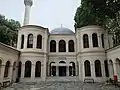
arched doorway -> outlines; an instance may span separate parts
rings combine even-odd
[[[56,66],[55,66],[51,64],[55,64],[55,62],[51,62],[50,65],[50,76],[56,76]]]
[[[42,62],[38,61],[36,63],[35,73],[35,77],[40,77],[41,75],[41,63]]]
[[[95,71],[96,77],[101,77],[102,76],[101,67],[101,62],[98,60],[96,60],[95,63]]]
[[[65,64],[67,64],[63,61],[60,61],[59,64],[60,65],[59,68],[59,76],[66,76],[66,68]]]
[[[29,61],[28,60],[25,64],[25,77],[31,77],[31,62]]]
[[[85,76],[91,76],[91,72],[90,63],[87,59],[84,63]]]
[[[109,77],[109,73],[108,64],[107,60],[104,61],[105,71],[106,77]]]
[[[71,66],[69,66],[69,76],[75,76],[75,63],[73,62],[71,62],[69,63],[73,65]]]
[[[10,61],[7,61],[5,67],[4,78],[8,77],[9,73],[10,63]]]

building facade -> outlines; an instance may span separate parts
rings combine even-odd
[[[18,80],[21,82],[31,82],[52,81],[83,81],[87,78],[94,79],[95,82],[103,82],[107,80],[109,78],[113,78],[114,75],[117,75],[119,80],[120,80],[119,73],[120,75],[120,46],[113,47],[112,36],[106,32],[108,31],[99,26],[92,25],[79,28],[76,29],[75,33],[71,30],[70,29],[61,27],[62,28],[56,28],[50,32],[48,28],[46,28],[35,25],[28,25],[29,23],[29,17],[30,9],[32,5],[32,0],[25,0],[25,13],[24,26],[19,29],[18,35],[18,39],[17,48],[14,48],[1,43],[0,44],[0,81],[3,82],[7,80],[11,80],[9,81],[14,82]]]

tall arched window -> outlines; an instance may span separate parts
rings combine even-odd
[[[96,33],[93,33],[92,35],[93,47],[98,47],[98,38]]]
[[[107,60],[104,61],[104,62],[105,70],[106,77],[110,77],[109,76],[108,64]]]
[[[89,48],[89,43],[88,36],[89,35],[85,34],[83,36],[83,44],[84,48]]]
[[[71,76],[75,76],[75,63],[73,62],[71,62],[69,63],[73,65],[71,66],[69,66],[69,75]]]
[[[21,38],[21,49],[25,48],[24,47],[24,35],[22,35]]]
[[[28,48],[33,48],[33,34],[29,34],[28,36],[27,47]]]
[[[56,52],[56,41],[55,40],[51,40],[50,43],[50,52]]]
[[[60,40],[59,43],[59,52],[66,52],[66,42],[64,40]]]
[[[101,77],[102,76],[101,69],[101,64],[99,60],[96,60],[95,63],[95,71],[96,77]]]
[[[18,67],[18,78],[22,77],[21,76],[21,66],[22,64],[20,60]]]
[[[43,36],[39,35],[37,37],[37,48],[42,49],[42,37]]]
[[[35,77],[40,77],[41,75],[41,63],[42,62],[38,61],[36,63],[35,73]]]
[[[29,61],[28,60],[25,64],[25,77],[31,77],[31,62]]]
[[[91,76],[91,72],[90,63],[87,59],[84,63],[85,72],[85,76]]]
[[[8,77],[9,73],[10,63],[10,61],[7,61],[5,67],[4,78]]]
[[[73,40],[69,40],[68,44],[69,42],[69,52],[74,52],[74,41]]]
[[[104,47],[104,34],[102,34],[101,36],[102,44],[103,49]]]

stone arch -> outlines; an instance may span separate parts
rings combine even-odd
[[[76,73],[75,67],[75,63],[73,62],[71,62],[69,63],[73,65],[71,66],[69,66],[69,76],[75,76],[75,71]]]
[[[28,37],[27,44],[27,48],[33,48],[33,34],[29,34]]]
[[[109,73],[108,62],[107,60],[104,60],[104,64],[106,77],[109,77]]]
[[[10,61],[7,61],[5,66],[4,77],[4,78],[8,77],[9,73],[10,65],[11,64]]]
[[[56,52],[56,41],[55,40],[51,40],[50,43],[50,52]]]
[[[93,47],[98,47],[98,38],[96,33],[93,33],[92,35]]]
[[[68,45],[69,52],[74,52],[75,51],[74,48],[74,41],[73,40],[69,40],[68,44],[69,46]]]
[[[88,60],[87,59],[84,63],[85,76],[91,76],[91,72],[90,61]]]
[[[101,64],[100,60],[96,60],[95,63],[95,71],[96,77],[101,77],[102,75],[101,68]]]
[[[21,35],[21,49],[25,48],[24,47],[24,35]]]
[[[41,35],[37,35],[37,47],[38,49],[42,49],[42,36]]]
[[[84,48],[89,48],[89,41],[88,34],[84,34],[83,37],[83,44]]]
[[[66,42],[64,40],[60,40],[59,43],[59,52],[66,52]]]
[[[26,61],[25,64],[25,77],[31,77],[31,68],[32,64],[31,61]]]
[[[35,77],[40,77],[41,75],[41,63],[42,62],[38,61],[36,63],[35,73]]]
[[[101,34],[101,42],[102,40],[101,44],[102,42],[102,46],[104,49],[104,34]]]
[[[51,62],[50,65],[50,76],[56,76],[56,66],[52,66],[52,64],[55,64],[55,62]]]

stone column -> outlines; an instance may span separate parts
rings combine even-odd
[[[66,43],[66,52],[69,52],[68,47],[68,40]]]
[[[32,64],[31,73],[31,79],[33,79],[34,81],[35,77],[35,64]]]
[[[114,61],[113,65],[114,71],[114,75],[117,75],[116,63]]]
[[[57,54],[59,51],[59,44],[60,43],[56,42],[56,50]]]
[[[95,66],[92,62],[91,65],[91,77],[94,78],[96,77],[95,72]]]
[[[28,35],[25,35],[24,38],[24,49],[28,48],[27,47],[27,43]]]
[[[67,71],[66,69],[67,72],[67,75],[65,76],[69,76],[69,65],[67,65],[66,67]]]
[[[88,36],[89,40],[89,47],[92,48],[93,48],[92,36],[91,34],[88,35],[89,37]]]
[[[3,80],[4,78],[5,66],[6,65],[1,65],[1,72],[3,73],[0,73],[0,80]]]
[[[102,47],[102,43],[101,36],[102,35],[98,34],[98,46],[101,47]]]
[[[9,69],[9,73],[8,76],[10,79],[11,81],[12,79],[13,69],[13,65],[10,65]]]
[[[22,64],[22,65],[21,69],[22,67],[21,72],[21,78],[24,78],[25,74],[25,64]]]
[[[56,76],[59,76],[59,66],[56,66]]]
[[[101,64],[101,65],[102,77],[106,77],[105,73],[105,69],[104,60]]]
[[[18,33],[18,40],[17,45],[17,49],[20,49],[21,47],[21,37]]]
[[[36,49],[37,47],[37,36],[34,36],[33,39],[33,48]]]

